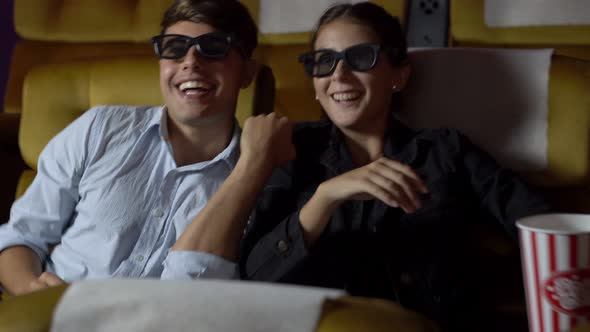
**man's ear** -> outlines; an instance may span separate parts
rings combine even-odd
[[[240,87],[243,89],[247,88],[252,82],[253,81],[257,71],[258,65],[257,61],[256,61],[252,59],[247,59],[249,60],[246,60],[244,65],[242,74]]]

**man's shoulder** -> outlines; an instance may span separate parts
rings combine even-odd
[[[161,112],[163,106],[146,106],[124,105],[98,105],[91,108],[88,112],[95,112],[105,119],[115,118],[116,119],[122,119],[143,118],[152,119],[156,114]]]
[[[108,124],[108,127],[112,129],[126,127],[147,127],[151,124],[160,122],[161,118],[162,106],[145,106],[123,105],[101,105],[91,108],[88,112],[94,113],[99,118],[101,123]]]

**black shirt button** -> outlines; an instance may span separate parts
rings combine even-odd
[[[289,250],[289,246],[287,242],[284,240],[279,240],[277,243],[276,247],[279,252],[284,254],[285,253]]]

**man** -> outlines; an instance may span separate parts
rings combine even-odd
[[[246,8],[236,0],[177,0],[165,13],[162,23],[162,34],[152,39],[156,53],[160,58],[160,87],[166,106],[158,107],[103,106],[92,108],[56,136],[46,147],[39,158],[38,175],[22,198],[13,204],[10,222],[0,227],[0,283],[5,290],[15,295],[86,278],[130,277],[185,278],[236,276],[235,259],[243,225],[236,223],[212,223],[195,217],[235,167],[238,173],[248,172],[261,161],[290,159],[288,149],[281,156],[262,151],[273,151],[272,146],[290,140],[288,122],[273,115],[260,117],[248,122],[240,144],[240,131],[234,116],[239,90],[248,86],[253,79],[256,65],[250,57],[257,44],[257,29]],[[191,232],[191,248],[181,245],[170,250],[189,224],[199,232],[198,238]]]

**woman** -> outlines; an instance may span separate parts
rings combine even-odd
[[[325,111],[329,121],[299,125],[293,133],[298,158],[273,174],[250,221],[243,243],[241,275],[248,279],[293,283],[346,289],[353,295],[380,297],[394,300],[409,308],[423,312],[449,329],[457,329],[475,319],[486,303],[478,277],[470,268],[474,258],[474,244],[469,232],[470,226],[477,222],[493,221],[502,225],[509,233],[516,234],[515,220],[524,216],[549,211],[545,201],[533,193],[511,172],[498,166],[494,160],[473,145],[457,131],[448,129],[415,131],[406,127],[395,119],[392,101],[394,94],[403,89],[410,75],[403,32],[398,21],[379,6],[365,2],[353,5],[347,4],[333,6],[320,18],[312,39],[312,51],[299,57],[306,71],[312,77],[317,99]]]

